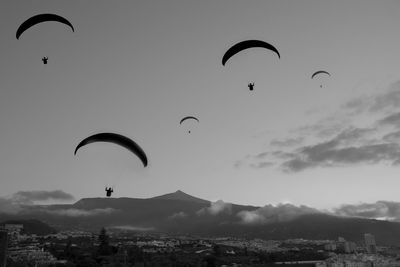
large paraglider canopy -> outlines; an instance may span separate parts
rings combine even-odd
[[[226,65],[225,64],[231,57],[240,52],[243,50],[256,47],[264,48],[272,51],[276,53],[280,59],[280,54],[278,50],[272,45],[266,42],[259,40],[247,40],[238,43],[234,45],[230,48],[227,50],[222,59],[222,65]]]
[[[330,76],[331,76],[329,72],[322,70],[318,71],[317,71],[312,74],[311,79],[312,79],[316,76],[320,74],[326,74]]]
[[[16,38],[19,39],[19,38],[23,32],[35,25],[43,22],[52,21],[62,23],[68,26],[74,31],[74,28],[72,24],[66,19],[65,18],[55,14],[40,14],[32,17],[28,19],[21,24],[17,30],[16,34]]]
[[[146,167],[148,163],[147,157],[145,153],[141,147],[136,143],[132,140],[122,135],[114,133],[100,133],[93,135],[86,138],[79,143],[76,148],[74,154],[76,155],[77,151],[83,146],[93,143],[98,142],[107,142],[116,144],[126,148],[139,157],[143,164],[145,168]]]

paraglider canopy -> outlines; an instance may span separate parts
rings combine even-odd
[[[326,74],[330,76],[331,76],[329,72],[322,70],[318,71],[317,71],[312,74],[311,79],[312,79],[317,75],[322,74]]]
[[[70,27],[74,33],[74,28],[72,24],[66,19],[65,18],[55,14],[40,14],[32,17],[28,19],[21,24],[17,30],[16,34],[16,38],[19,39],[20,36],[28,29],[35,25],[43,22],[52,21],[62,23]]]
[[[197,121],[198,122],[199,122],[198,118],[197,118],[193,116],[187,116],[185,117],[180,120],[180,124],[181,124],[185,121],[189,119],[192,119]]]
[[[272,45],[266,42],[259,40],[247,40],[238,43],[229,48],[225,53],[222,59],[222,65],[226,66],[225,65],[225,64],[231,57],[240,52],[246,49],[257,47],[264,48],[272,51],[277,54],[280,59],[280,54],[278,50]]]
[[[148,162],[146,154],[140,146],[132,140],[122,135],[114,133],[99,133],[94,135],[93,135],[86,138],[79,143],[75,149],[74,154],[76,155],[77,151],[82,147],[89,144],[97,142],[107,142],[116,144],[126,148],[127,149],[136,155],[142,162],[145,168],[147,166]]]

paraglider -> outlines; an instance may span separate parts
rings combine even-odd
[[[247,40],[238,43],[229,48],[224,55],[222,59],[222,65],[224,65],[225,67],[226,62],[233,56],[238,53],[246,49],[257,47],[264,48],[269,50],[272,51],[277,54],[280,59],[280,54],[278,50],[272,45],[266,42],[259,40]]]
[[[73,32],[74,32],[74,28],[72,24],[66,19],[65,18],[55,14],[44,13],[46,14],[40,14],[33,16],[22,23],[18,28],[16,34],[16,39],[19,39],[22,34],[27,30],[36,25],[45,22],[52,21],[61,23],[66,25],[70,27]],[[47,64],[48,58],[46,57],[42,57],[43,64]]]
[[[317,71],[312,74],[311,79],[314,79],[314,77],[321,74],[325,74],[329,76],[331,76],[329,72],[322,70],[318,71]],[[320,88],[322,88],[322,84],[321,83]]]
[[[93,135],[86,138],[79,143],[76,148],[74,154],[75,155],[80,148],[86,145],[97,142],[107,142],[116,144],[121,146],[127,149],[133,153],[140,159],[144,166],[145,167],[147,166],[148,162],[146,154],[140,146],[132,140],[122,135],[114,133],[99,133],[94,135]]]
[[[113,192],[113,188],[112,187],[106,188],[108,187],[105,188],[106,194],[107,197],[111,197],[111,195]]]
[[[52,21],[62,23],[70,27],[74,33],[74,28],[72,24],[66,19],[65,18],[55,14],[51,14],[45,13],[47,14],[41,14],[33,16],[22,23],[17,30],[16,34],[16,38],[19,39],[20,37],[25,31],[33,26],[43,22]]]
[[[248,86],[250,91],[253,91],[255,83],[253,82],[254,83],[249,83]]]
[[[198,118],[197,118],[193,116],[187,116],[183,118],[180,120],[180,125],[185,121],[191,119],[191,120],[195,120],[195,121],[199,122]],[[189,133],[191,133],[190,129],[188,132]]]

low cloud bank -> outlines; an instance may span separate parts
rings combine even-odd
[[[301,205],[302,206],[297,206],[290,204],[278,204],[277,206],[269,205],[262,207],[252,211],[241,211],[236,214],[241,219],[241,223],[246,224],[265,224],[277,222],[289,221],[294,219],[302,215],[308,214],[321,213],[316,209]]]
[[[353,204],[346,204],[334,209],[334,214],[336,215],[350,217],[358,217],[363,218],[385,220],[396,221],[400,222],[400,203],[398,202],[382,201],[378,201],[374,203],[364,203],[352,205]]]
[[[50,200],[63,201],[71,201],[75,199],[72,195],[61,190],[48,191],[40,190],[36,190],[34,191],[19,191],[8,197],[0,197],[0,213],[13,214],[17,214],[25,210],[25,206],[30,205],[34,205],[36,201],[46,201]]]
[[[172,219],[170,220],[184,218],[188,216],[185,212],[181,211],[179,212],[177,212],[168,217],[168,219]]]
[[[41,190],[37,190],[35,191],[20,191],[16,193],[14,193],[12,197],[13,201],[23,204],[34,204],[35,201],[59,200],[66,201],[70,201],[75,199],[72,195],[61,190],[47,191]]]
[[[152,231],[156,229],[153,227],[144,227],[128,225],[124,225],[122,226],[114,226],[109,228],[115,229],[129,231],[139,231],[143,232],[148,231]]]
[[[118,210],[111,208],[97,209],[87,210],[71,208],[72,209],[67,209],[47,210],[42,210],[45,212],[50,214],[63,216],[74,217],[84,217],[100,215],[109,214],[119,211]]]
[[[210,207],[203,208],[198,211],[197,210],[197,215],[202,216],[200,215],[205,215],[207,214],[215,216],[221,213],[231,214],[232,212],[232,205],[231,203],[227,203],[221,200],[216,201],[218,202],[212,202],[210,205]]]

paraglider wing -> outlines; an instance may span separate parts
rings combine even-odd
[[[187,116],[187,117],[182,118],[180,122],[181,125],[185,120],[192,119],[197,121],[198,122],[200,121],[195,117],[191,116]]]
[[[18,40],[22,33],[31,27],[37,24],[48,21],[54,21],[59,22],[65,24],[71,28],[74,32],[74,28],[72,24],[66,19],[58,15],[54,14],[40,14],[32,17],[28,19],[19,26],[16,33],[16,37]]]
[[[330,73],[326,72],[328,71],[319,70],[321,71],[316,71],[316,72],[312,74],[311,79],[312,79],[317,75],[323,73],[328,75],[331,76]]]
[[[270,50],[276,53],[280,59],[280,54],[278,50],[272,45],[266,42],[259,40],[247,40],[238,43],[234,45],[230,48],[227,50],[222,59],[222,65],[226,65],[225,64],[232,56],[241,51],[249,48],[258,47],[265,48]]]
[[[108,142],[112,143],[117,144],[124,147],[129,150],[137,156],[139,157],[143,164],[145,168],[146,167],[148,162],[147,157],[145,153],[141,147],[132,140],[124,136],[118,134],[112,133],[100,133],[88,137],[81,141],[76,148],[74,154],[76,155],[77,151],[83,146],[96,142]]]

